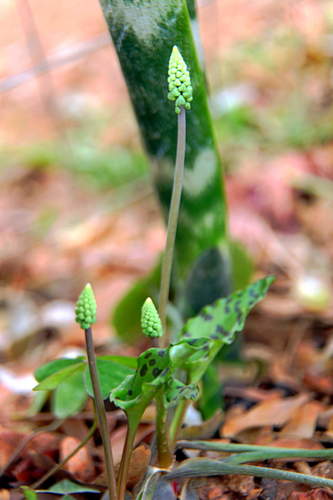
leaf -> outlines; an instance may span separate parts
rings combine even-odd
[[[142,485],[138,494],[137,495],[137,500],[153,500],[157,485],[162,473],[163,472],[155,467],[149,467],[148,469]]]
[[[238,416],[234,416],[230,419],[226,421],[222,429],[223,436],[227,437],[231,437],[246,429],[256,427],[278,425],[282,425],[289,420],[295,410],[304,404],[310,397],[304,393],[297,396],[280,399],[281,398],[276,398],[259,403],[248,411]]]
[[[194,480],[190,479],[189,480],[185,480],[182,487],[180,499],[183,500],[200,500],[200,497],[198,493],[198,486],[195,479]]]
[[[230,344],[234,339],[235,333],[243,329],[246,317],[250,311],[265,295],[269,287],[273,281],[274,277],[268,276],[253,283],[244,289],[231,294],[229,297],[220,299],[211,305],[205,306],[197,316],[188,320],[181,331],[181,338],[189,338],[193,339],[198,338],[220,339],[225,344]]]
[[[96,363],[101,391],[103,399],[106,399],[109,395],[112,389],[116,388],[127,376],[133,374],[133,369],[128,367],[123,364],[118,363],[113,361],[112,356],[110,356],[111,359],[99,358],[96,359]],[[89,396],[94,397],[90,375],[89,368],[87,365],[84,371],[84,384]],[[136,364],[135,358],[131,358],[134,359]]]
[[[317,401],[311,401],[296,409],[289,421],[280,432],[280,438],[284,437],[289,436],[301,438],[307,438],[309,439],[313,437],[316,430],[316,426],[319,413],[323,410],[323,406]]]
[[[41,410],[47,400],[49,395],[49,391],[39,391],[34,394],[33,393],[33,398],[30,406],[27,412],[27,417],[31,417],[38,414]]]
[[[38,368],[37,369],[34,374],[35,377],[38,383],[42,381],[54,373],[59,371],[69,366],[74,365],[80,363],[84,358],[81,356],[74,359],[70,358],[60,358],[47,363]]]
[[[80,493],[100,493],[100,491],[96,489],[81,485],[65,479],[65,480],[60,481],[52,486],[46,490],[37,490],[38,493],[47,493],[63,495],[73,494]]]
[[[200,424],[194,425],[189,425],[180,430],[180,439],[207,439],[212,437],[216,432],[221,425],[224,419],[224,414],[221,410],[217,410],[217,411],[210,419],[206,420]]]
[[[93,457],[91,455],[91,450],[87,444],[85,444],[67,461],[63,468],[71,474],[71,476],[84,483],[88,483],[97,476]],[[68,435],[62,439],[59,448],[60,462],[75,451],[81,443],[81,440],[76,437]]]
[[[134,370],[137,368],[137,358],[132,356],[126,356],[110,355],[106,355],[104,356],[98,356],[97,359],[105,360],[109,360]]]
[[[82,371],[85,366],[84,362],[81,361],[71,365],[57,371],[51,375],[43,379],[41,383],[36,386],[33,390],[36,391],[43,390],[43,391],[47,390],[50,391],[55,389],[61,383],[65,380],[71,375],[78,371],[78,370]]]
[[[52,399],[52,412],[59,418],[65,418],[75,414],[82,409],[87,399],[87,395],[83,381],[83,371],[86,364],[82,364],[75,372],[68,375],[66,379],[59,384],[54,393]]]
[[[170,376],[165,385],[164,393],[164,397],[166,406],[175,406],[179,401],[184,400],[196,400],[198,396],[199,392],[198,386],[194,384],[185,385],[182,382]]]
[[[23,491],[23,495],[25,500],[37,500],[38,497],[37,496],[36,492],[27,486],[21,486],[21,488]]]
[[[247,465],[230,464],[223,460],[215,460],[203,458],[196,458],[187,460],[174,470],[166,474],[164,477],[169,480],[178,479],[188,477],[195,477],[216,476],[234,474],[247,475],[251,476],[269,478],[279,480],[287,480],[294,481],[298,483],[308,484],[314,486],[320,486],[333,488],[333,480],[311,475],[292,472],[286,470],[276,469],[266,467]]]
[[[200,411],[204,419],[208,419],[212,417],[222,406],[221,382],[219,378],[219,373],[217,367],[213,364],[209,364],[202,380],[202,390],[200,395],[199,404]]]
[[[155,297],[158,293],[160,277],[160,270],[161,266],[160,259],[151,272],[146,276],[138,280],[121,299],[116,306],[112,314],[111,323],[122,340],[131,344],[137,343],[140,337],[144,337],[141,332],[141,307],[147,297]]]
[[[146,443],[142,443],[142,444],[136,447],[132,452],[129,466],[129,470],[127,478],[127,488],[131,489],[141,482],[147,471],[151,458],[151,449]]]
[[[234,287],[237,290],[242,288],[248,285],[250,281],[253,274],[254,268],[253,262],[250,256],[243,245],[239,242],[232,239],[229,243],[229,249],[232,265],[232,276]]]
[[[179,368],[185,370],[189,376],[188,383],[198,383],[198,382],[220,349],[225,344],[229,344],[235,339],[235,334],[243,329],[246,317],[254,305],[263,298],[274,278],[272,277],[266,277],[250,285],[243,290],[234,293],[228,297],[217,300],[214,304],[204,307],[200,313],[195,317],[187,321],[182,330],[179,342],[170,348],[170,358],[173,369]]]
[[[165,382],[169,374],[169,349],[150,348],[141,354],[138,358],[138,366],[135,374],[129,376],[116,388],[110,393],[110,399],[118,406],[128,412],[130,410],[137,413],[143,412],[146,407],[151,401],[159,389]]]

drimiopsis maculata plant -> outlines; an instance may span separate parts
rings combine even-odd
[[[171,199],[167,229],[167,239],[162,264],[158,311],[151,298],[147,298],[142,307],[141,324],[143,333],[149,338],[159,342],[159,346],[150,348],[140,354],[136,361],[130,358],[110,357],[96,360],[92,338],[92,326],[96,317],[96,304],[91,285],[86,285],[78,300],[76,307],[76,320],[85,333],[89,375],[84,378],[88,393],[93,397],[97,418],[105,452],[105,463],[108,480],[109,497],[113,500],[124,500],[130,459],[137,429],[145,409],[155,400],[157,409],[156,428],[157,465],[165,469],[172,464],[175,443],[189,402],[197,400],[199,392],[199,381],[222,346],[233,342],[236,334],[242,330],[248,313],[265,295],[273,279],[269,277],[263,278],[244,289],[203,308],[198,315],[188,320],[178,334],[174,343],[170,343],[166,314],[169,297],[171,271],[184,172],[186,128],[186,111],[190,110],[193,97],[189,71],[177,47],[173,47],[169,63],[169,99],[175,102],[175,109],[178,119],[178,136],[173,188]],[[126,413],[128,425],[126,441],[116,481],[103,401],[107,397]],[[41,382],[37,389],[54,387],[54,377],[66,369],[63,364],[55,369],[51,362],[43,372],[43,366],[35,377]],[[86,362],[80,358],[78,366],[83,366]],[[135,498],[144,498],[140,494]]]

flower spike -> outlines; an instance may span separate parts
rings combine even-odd
[[[89,282],[84,288],[79,297],[77,301],[75,309],[76,321],[80,326],[84,330],[89,328],[96,320],[96,302],[93,290]]]
[[[169,61],[168,80],[169,88],[168,99],[175,102],[175,111],[178,115],[182,107],[188,110],[191,108],[192,94],[192,89],[190,75],[185,62],[176,45],[174,46]]]
[[[147,298],[142,307],[141,318],[141,327],[144,334],[149,337],[159,337],[163,335],[162,327],[159,315],[153,302],[151,298]]]

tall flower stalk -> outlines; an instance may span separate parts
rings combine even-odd
[[[169,91],[168,98],[175,102],[175,111],[178,117],[177,149],[173,185],[168,220],[166,245],[162,263],[159,304],[159,313],[164,333],[160,340],[161,347],[169,346],[170,341],[170,336],[166,325],[167,307],[169,297],[174,250],[178,221],[184,173],[186,142],[186,109],[190,109],[192,98],[192,88],[189,73],[186,65],[177,47],[174,45],[169,62],[169,70],[168,75]]]
[[[191,109],[191,102],[193,98],[190,76],[185,62],[177,47],[174,46],[169,60],[168,79],[169,88],[168,99],[175,102],[175,111],[178,116],[177,149],[173,183],[168,219],[166,244],[162,262],[159,302],[159,314],[164,335],[160,337],[160,347],[168,347],[170,343],[170,332],[167,325],[167,307],[169,299],[172,268],[175,244],[184,176],[186,141],[186,110]],[[170,444],[168,439],[167,424],[167,413],[161,393],[156,399],[157,412],[156,423],[156,437],[158,456],[158,462],[161,467],[168,467],[172,462],[172,456]]]

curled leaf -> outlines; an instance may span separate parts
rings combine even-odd
[[[128,376],[118,387],[111,391],[110,398],[115,404],[126,411],[132,409],[134,412],[136,408],[140,412],[144,410],[155,396],[157,392],[167,379],[169,372],[169,353],[168,349],[151,348],[142,353],[138,359],[137,369],[134,375]]]

